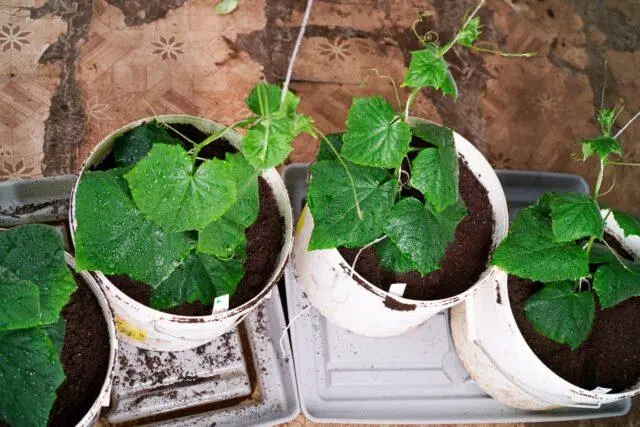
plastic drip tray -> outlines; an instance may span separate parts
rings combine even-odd
[[[286,324],[278,290],[275,286],[270,297],[253,311],[240,326],[209,343],[195,349],[177,352],[160,352],[144,350],[119,341],[112,392],[111,406],[103,410],[99,424],[121,425],[188,426],[235,426],[239,425],[268,426],[289,421],[296,417],[300,411],[290,346],[288,340],[283,340],[285,354],[280,352],[279,339]],[[52,224],[63,230],[68,248],[69,244],[67,222],[70,192],[76,176],[71,175],[32,180],[0,182],[0,228],[36,222]]]
[[[291,334],[301,408],[309,419],[319,422],[336,422],[420,424],[433,423],[481,423],[559,421],[620,416],[628,412],[631,405],[630,400],[621,401],[593,410],[562,408],[547,412],[532,412],[510,408],[491,398],[469,377],[457,355],[450,335],[448,311],[441,312],[420,326],[403,335],[386,338],[370,338],[354,334],[330,323],[314,309],[310,308],[291,325]],[[588,192],[588,187],[583,179],[575,175],[511,171],[497,171],[508,201],[511,215],[534,202],[546,191],[565,191]],[[299,215],[306,196],[307,164],[292,164],[285,169],[284,176],[295,216]],[[285,272],[287,303],[290,320],[311,304],[303,294],[289,265]]]
[[[175,352],[164,352],[150,351],[134,347],[125,343],[121,343],[116,368],[117,373],[114,379],[113,393],[116,403],[108,413],[108,422],[115,423],[129,421],[183,409],[207,405],[232,406],[236,399],[250,397],[252,388],[251,380],[245,360],[251,359],[250,354],[245,354],[237,331],[229,332],[210,343],[191,350]]]

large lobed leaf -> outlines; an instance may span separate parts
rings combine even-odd
[[[130,188],[134,202],[140,211],[168,232],[176,232],[190,230],[199,230],[220,217],[236,201],[236,188],[234,183],[231,163],[218,159],[205,160],[196,169],[190,156],[181,146],[158,144],[153,146],[149,154],[137,163],[125,176]]]
[[[375,248],[378,260],[383,267],[390,271],[398,273],[405,273],[418,270],[410,255],[401,252],[397,245],[390,239],[386,238],[375,245]]]
[[[237,286],[244,274],[244,263],[247,258],[243,248],[233,258],[223,259],[203,254],[190,254],[180,266],[158,287],[154,289],[151,300],[151,306],[156,309],[164,309],[179,305],[186,302],[191,303],[198,301],[206,305],[211,304],[216,297],[226,294],[233,295]]]
[[[434,45],[427,45],[424,49],[411,52],[411,59],[408,71],[402,86],[408,86],[416,89],[430,87],[443,92],[443,94],[450,94],[457,99],[457,87],[455,81],[452,76],[444,59],[440,54],[440,49]]]
[[[389,168],[398,168],[408,151],[411,138],[411,132],[409,127],[394,111],[392,107],[383,97],[354,98],[346,122],[346,131],[343,136],[342,156],[350,161],[359,165]]]
[[[624,212],[613,210],[612,215],[613,213],[614,218],[623,231],[625,237],[633,236],[640,236],[640,221],[634,216],[630,214]]]
[[[617,260],[608,264],[601,265],[594,274],[593,283],[593,288],[597,292],[599,301],[602,308],[606,309],[614,306],[621,302],[633,297],[640,296],[640,270],[637,263],[630,265],[624,265]]]
[[[180,265],[191,249],[191,242],[185,233],[171,233],[163,231],[157,224],[146,218],[136,207],[129,193],[126,181],[122,178],[123,169],[116,169],[106,172],[88,172],[83,175],[76,194],[76,209],[77,227],[75,239],[77,270],[97,270],[107,274],[124,274],[153,286],[157,286]]]
[[[565,193],[554,196],[550,203],[552,227],[556,242],[569,242],[592,236],[598,238],[602,238],[604,233],[604,224],[596,201],[588,195],[573,193]]]
[[[56,398],[56,391],[65,378],[56,348],[43,327],[35,327],[16,331],[0,332],[0,419],[14,426],[46,426],[51,408]]]
[[[0,265],[8,270],[20,279],[32,282],[38,286],[41,312],[41,324],[51,323],[57,320],[60,312],[76,288],[76,284],[64,258],[64,247],[61,234],[54,228],[46,225],[32,224],[13,228],[0,233]]]
[[[0,266],[0,332],[5,331],[32,327],[41,324],[40,292],[38,286],[31,281],[23,280],[4,267]]]
[[[525,316],[530,321],[537,332],[552,340],[563,344],[567,344],[574,350],[589,336],[595,316],[595,303],[591,292],[575,292],[573,283],[569,281],[563,281],[545,285],[543,288],[528,298],[524,303]]]
[[[596,154],[600,159],[605,160],[611,154],[622,155],[622,149],[617,140],[612,137],[607,135],[605,135],[592,139],[579,141],[582,145],[583,156],[583,160],[586,160]]]
[[[180,145],[180,141],[172,137],[163,126],[155,120],[136,127],[115,140],[112,153],[117,167],[123,167],[133,165],[147,155],[153,145],[157,143],[177,145]]]
[[[309,245],[309,250],[343,247],[357,247],[369,243],[382,234],[385,222],[392,205],[396,182],[384,170],[356,165],[346,162],[354,180],[357,196],[364,218],[360,219],[358,215],[351,185],[346,173],[339,161],[323,160],[311,166],[311,180],[308,191],[308,203],[313,217],[314,227]]]
[[[199,233],[198,242],[198,252],[225,258],[230,257],[236,248],[246,242],[245,229],[255,222],[259,212],[259,191],[257,177],[259,172],[253,169],[244,158],[240,152],[233,154],[227,154],[227,160],[232,164],[233,174],[236,186],[237,199],[235,204],[219,219],[209,224]]]
[[[461,199],[455,204],[450,206],[441,212],[436,212],[434,208],[412,197],[408,197],[401,200],[393,207],[385,228],[385,232],[397,247],[401,253],[410,258],[415,265],[417,271],[424,275],[440,268],[439,261],[445,254],[447,246],[454,240],[456,226],[466,216],[467,212]],[[406,259],[403,264],[406,270]]]
[[[431,124],[421,123],[412,128],[413,133],[425,141],[435,145],[435,147],[422,149],[413,161],[411,168],[411,185],[422,193],[427,201],[431,203],[437,212],[441,212],[448,207],[457,202],[458,198],[459,168],[457,155],[452,131],[445,127]]]
[[[274,167],[280,164],[285,160],[292,149],[291,142],[299,133],[305,132],[312,133],[312,121],[310,117],[295,112],[301,99],[288,90],[281,105],[281,87],[258,82],[245,101],[250,110],[260,117],[249,129],[240,146],[240,150],[251,165],[257,169],[264,169]]]
[[[536,281],[547,282],[566,280],[576,280],[589,274],[589,269],[587,255],[578,245],[572,242],[564,243],[556,242],[553,232],[551,220],[538,211],[536,207],[530,207],[521,211],[512,223],[508,235],[494,252],[491,263],[516,276]]]

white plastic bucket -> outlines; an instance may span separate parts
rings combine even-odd
[[[254,298],[240,306],[228,311],[205,316],[185,316],[169,314],[153,309],[135,301],[120,290],[103,274],[99,272],[92,273],[99,285],[103,288],[115,315],[116,327],[119,337],[124,341],[135,346],[151,350],[166,351],[178,351],[197,347],[214,339],[237,325],[266,298],[271,297],[271,290],[280,278],[292,246],[293,223],[291,207],[285,185],[276,169],[272,168],[263,171],[261,176],[271,188],[284,221],[284,229],[283,244],[277,259],[277,263],[261,291]],[[84,172],[99,162],[111,151],[115,138],[142,124],[154,119],[160,122],[179,124],[191,124],[207,135],[226,127],[213,121],[198,117],[179,115],[167,115],[142,119],[129,124],[110,134],[94,148],[82,166],[79,177],[73,188],[70,211],[70,227],[73,240],[77,224],[75,213],[75,200],[77,188]],[[242,136],[235,131],[228,131],[224,137],[237,148]]]
[[[99,394],[92,405],[84,416],[76,425],[78,427],[87,427],[95,424],[103,407],[110,406],[111,391],[114,375],[114,368],[118,346],[116,336],[116,332],[113,314],[104,293],[97,284],[89,272],[84,272],[79,273],[84,281],[92,291],[98,302],[103,313],[108,330],[110,350],[109,351],[109,362],[104,381]],[[75,260],[71,255],[65,252],[65,260],[71,269],[75,271]]]
[[[636,395],[640,392],[640,379],[635,386],[621,393],[606,393],[606,389],[587,390],[574,385],[557,375],[542,362],[528,346],[517,325],[510,306],[507,284],[507,273],[500,271],[501,278],[493,286],[489,285],[482,288],[462,305],[452,308],[450,318],[453,340],[459,356],[470,375],[488,394],[508,406],[528,410],[546,410],[561,407],[599,408],[602,404],[609,403]],[[634,236],[624,238],[620,228],[611,215],[606,222],[606,231],[623,243],[623,247],[636,257],[640,256],[640,237]]]
[[[298,221],[292,256],[295,277],[312,305],[329,320],[334,324],[358,334],[373,337],[382,337],[400,335],[420,325],[439,312],[466,299],[484,284],[504,279],[496,267],[488,267],[480,276],[477,282],[466,291],[446,299],[424,301],[414,300],[396,296],[377,287],[362,277],[357,272],[351,275],[351,268],[336,249],[307,251],[314,224],[309,208],[305,206]],[[462,136],[454,132],[454,139],[458,156],[466,160],[469,169],[486,189],[493,211],[494,227],[492,247],[496,246],[506,235],[508,227],[508,214],[505,196],[498,178],[490,165],[480,152]],[[428,122],[418,118],[411,118],[413,122]],[[403,310],[388,307],[403,307]]]

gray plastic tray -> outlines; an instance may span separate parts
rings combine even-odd
[[[300,316],[291,327],[291,334],[301,408],[309,419],[320,422],[395,423],[482,423],[560,421],[619,416],[629,412],[632,403],[627,400],[604,406],[597,410],[564,408],[548,412],[530,412],[513,409],[503,405],[486,394],[469,378],[456,354],[449,332],[448,312],[441,312],[421,326],[404,335],[388,338],[369,338],[353,334],[328,322],[312,307]],[[511,171],[497,171],[505,190],[511,214],[530,204],[546,191],[567,191],[588,192],[588,186],[582,178],[574,175]],[[284,177],[294,210],[294,215],[298,216],[306,196],[307,164],[293,164],[286,167]],[[289,268],[285,271],[287,302],[290,320],[309,306]]]
[[[199,348],[180,352],[157,352],[140,349],[121,342],[116,365],[111,407],[102,412],[102,417],[111,425],[133,425],[191,426],[272,425],[289,421],[297,416],[300,411],[289,342],[284,340],[285,355],[280,354],[279,339],[286,325],[278,291],[274,289],[273,295],[251,314],[238,328]],[[67,229],[68,200],[75,176],[69,175],[35,180],[0,182],[0,228],[34,222],[49,223]]]

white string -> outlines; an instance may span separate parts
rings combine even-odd
[[[287,71],[285,80],[281,94],[281,98],[280,103],[283,104],[287,93],[293,70],[294,65],[299,49],[301,45],[307,24],[313,4],[313,0],[307,0],[307,4],[305,12],[298,36],[295,43],[289,63]]]
[[[353,277],[355,271],[355,267],[359,257],[362,252],[369,247],[387,238],[387,236],[385,235],[369,243],[361,248],[358,252],[351,267],[351,271],[350,278],[354,278]]]
[[[618,139],[618,138],[626,129],[639,115],[640,117],[640,111],[638,112],[637,112],[631,120],[625,124],[623,128],[614,136],[614,139]]]
[[[282,356],[285,357],[287,356],[283,344],[283,340],[291,326],[300,316],[306,312],[312,307],[310,303],[296,315],[286,326],[281,335],[279,340],[279,344]]]

